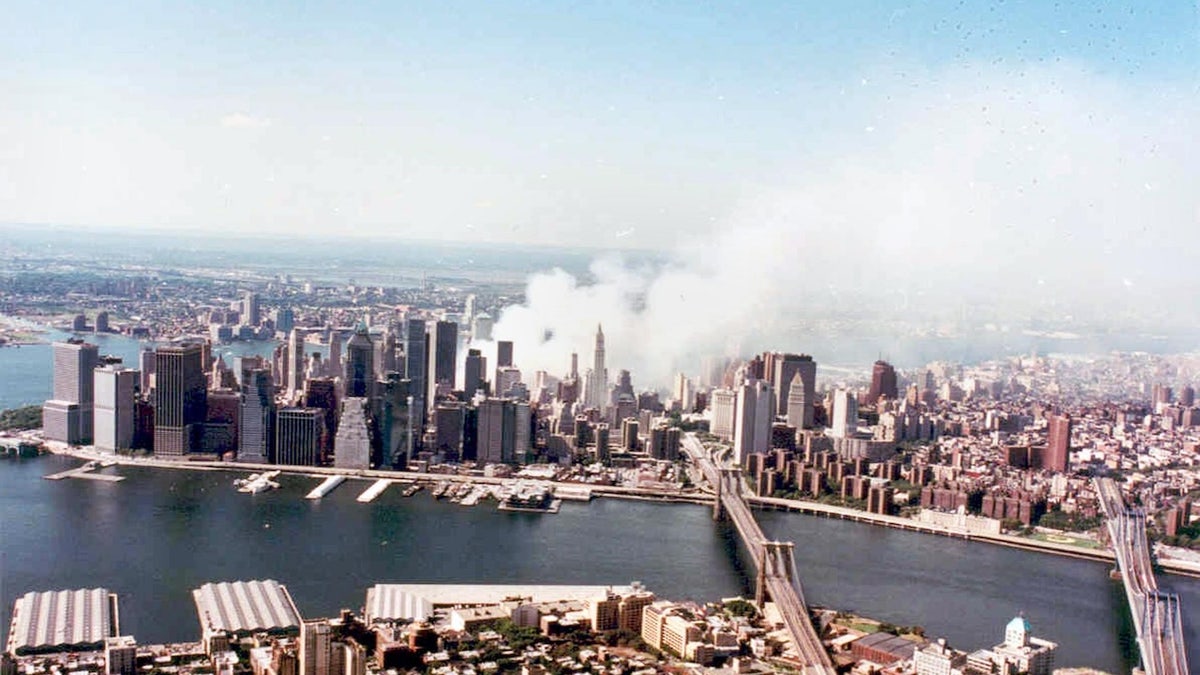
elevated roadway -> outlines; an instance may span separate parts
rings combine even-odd
[[[768,540],[755,520],[743,490],[744,482],[739,469],[719,467],[708,454],[695,436],[690,433],[683,438],[682,446],[692,464],[698,468],[715,495],[713,518],[728,517],[754,562],[756,570],[755,599],[760,609],[768,596],[774,602],[795,649],[797,665],[805,675],[831,675],[835,673],[832,662],[811,621],[795,565],[793,543]]]
[[[1106,520],[1108,530],[1130,608],[1144,671],[1148,675],[1186,675],[1188,671],[1183,635],[1180,601],[1176,594],[1158,590],[1145,528],[1146,516],[1143,509],[1126,505],[1116,484],[1110,478],[1097,478],[1094,482]]]

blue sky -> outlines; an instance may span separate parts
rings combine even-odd
[[[865,166],[887,165],[892,176],[927,168],[932,158],[905,145],[913,133],[968,145],[978,129],[1030,124],[1028,114],[1048,95],[1069,103],[1048,106],[1064,116],[1086,109],[1150,144],[1192,137],[1187,115],[1196,112],[1200,22],[1195,3],[962,2],[542,3],[377,3],[373,4],[215,3],[23,4],[7,7],[0,38],[0,221],[171,229],[315,233],[671,248],[703,231],[731,227],[795,181],[806,184],[849,157]],[[1048,126],[1073,127],[1061,116]]]

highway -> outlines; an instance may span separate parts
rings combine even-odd
[[[1161,591],[1157,587],[1145,528],[1146,514],[1141,508],[1126,506],[1117,485],[1110,478],[1097,478],[1094,482],[1106,520],[1116,559],[1131,610],[1144,671],[1148,675],[1185,675],[1188,671],[1183,635],[1180,601],[1177,594]]]
[[[756,602],[761,607],[765,596],[769,596],[774,603],[792,640],[798,665],[805,675],[831,675],[835,673],[832,662],[811,621],[796,570],[792,543],[768,541],[755,520],[743,491],[743,481],[740,469],[718,467],[693,434],[686,434],[681,445],[693,465],[699,468],[706,482],[716,493],[717,499],[714,505],[714,516],[724,514],[732,522],[753,560],[756,568]]]

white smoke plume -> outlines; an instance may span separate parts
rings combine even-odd
[[[608,256],[592,264],[593,283],[584,283],[559,269],[530,276],[525,304],[504,309],[493,334],[516,342],[517,361],[527,375],[538,369],[564,374],[572,351],[579,352],[581,369],[590,364],[597,323],[605,327],[610,378],[622,367],[632,370],[636,387],[666,386],[677,369],[695,374],[700,355],[805,348],[795,342],[794,328],[817,316],[834,317],[839,311],[895,313],[900,296],[916,298],[905,310],[914,321],[966,303],[989,302],[1029,316],[1052,306],[1056,319],[1089,313],[1109,318],[1164,298],[1192,318],[1197,312],[1195,257],[1200,249],[1196,89],[1136,86],[1066,66],[1009,72],[969,67],[908,79],[858,100],[844,115],[853,130],[796,129],[824,150],[816,157],[797,159],[796,169],[772,186],[759,186],[718,226],[681,243],[661,268],[638,268]]]

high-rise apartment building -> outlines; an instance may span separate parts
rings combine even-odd
[[[43,430],[46,439],[73,444],[90,444],[94,439],[94,380],[93,371],[99,363],[98,347],[78,339],[71,339],[64,342],[55,342],[52,347],[53,359],[53,377],[52,398],[43,404]]]
[[[774,393],[771,387],[765,380],[749,379],[738,388],[733,432],[734,458],[739,465],[743,465],[749,454],[764,454],[769,451],[771,443],[771,427],[774,417]]]
[[[332,629],[328,621],[321,620],[305,621],[301,624],[299,644],[299,675],[343,675],[340,673],[334,673],[331,668],[331,657],[333,636]]]
[[[1066,472],[1069,461],[1070,440],[1072,429],[1072,420],[1070,416],[1065,414],[1051,414],[1048,418],[1048,429],[1047,446],[1043,456],[1043,468],[1059,472]]]
[[[204,351],[202,343],[191,342],[161,346],[155,352],[154,427],[154,451],[156,455],[179,457],[198,450],[206,416],[207,403],[206,380],[203,365]]]
[[[135,398],[139,383],[140,372],[117,365],[107,365],[94,369],[95,414],[94,419],[94,443],[97,448],[113,451],[131,449],[136,427],[135,410]]]
[[[883,398],[894,400],[898,399],[898,389],[896,372],[892,365],[883,360],[879,360],[874,363],[870,388],[867,397],[867,403],[873,405]]]

